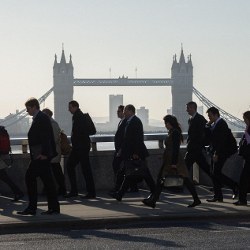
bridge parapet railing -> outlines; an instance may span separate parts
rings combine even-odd
[[[115,142],[114,141],[114,134],[98,134],[96,135],[90,136],[92,148],[92,151],[97,151],[98,149],[98,144],[109,143]],[[154,143],[155,147],[158,148],[163,148],[164,146],[164,141],[167,135],[167,133],[145,133],[144,136],[144,140],[146,144],[151,143],[149,142],[156,142],[156,144]],[[28,153],[28,141],[27,137],[23,137],[19,138],[11,137],[10,139],[13,153],[18,152]],[[238,142],[242,136],[244,132],[242,131],[233,131],[233,134],[237,141]],[[187,133],[183,133],[184,139],[184,144],[181,146],[185,147],[185,143],[187,138]],[[68,140],[70,141],[70,136],[68,136]],[[13,150],[14,147],[17,150]]]

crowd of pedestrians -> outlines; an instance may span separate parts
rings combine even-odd
[[[238,201],[234,202],[235,205],[247,205],[247,193],[249,188],[250,172],[250,111],[246,111],[242,116],[246,124],[246,129],[240,142],[239,153],[244,159],[244,165],[239,184],[223,174],[222,168],[229,157],[237,152],[237,143],[225,120],[221,118],[218,108],[211,107],[207,110],[208,122],[202,115],[197,112],[197,104],[191,100],[186,106],[186,110],[190,117],[188,121],[188,132],[186,153],[184,158],[180,152],[180,147],[183,142],[182,129],[176,117],[172,115],[167,115],[162,119],[169,134],[166,138],[161,167],[155,182],[148,168],[146,159],[149,153],[144,143],[144,134],[142,121],[135,115],[135,107],[131,104],[124,107],[123,105],[118,106],[117,115],[120,119],[114,139],[115,149],[112,165],[114,173],[114,187],[108,194],[118,201],[121,201],[126,192],[130,191],[134,192],[138,191],[137,185],[140,181],[145,181],[150,191],[150,195],[142,201],[146,206],[155,207],[164,186],[168,180],[168,176],[182,177],[184,187],[186,187],[193,197],[193,202],[187,207],[194,207],[201,204],[193,181],[190,177],[194,162],[212,179],[214,196],[206,202],[223,202],[222,187],[226,186],[232,189],[234,199],[238,194]],[[89,154],[91,146],[90,141],[89,123],[92,122],[91,118],[82,112],[77,101],[70,101],[67,108],[72,115],[72,128],[71,137],[72,149],[69,154],[66,166],[70,184],[70,189],[67,194],[64,176],[61,165],[60,134],[61,130],[57,122],[52,118],[53,114],[51,110],[47,108],[41,111],[38,99],[30,98],[25,104],[28,114],[34,118],[27,136],[30,150],[30,163],[25,176],[25,180],[29,202],[25,210],[16,212],[20,215],[35,215],[37,208],[37,178],[41,178],[48,203],[48,210],[41,213],[47,215],[60,213],[60,205],[58,201],[58,195],[63,195],[66,199],[78,196],[77,178],[75,168],[80,163],[86,186],[86,194],[83,199],[96,199],[95,183],[89,158]],[[0,179],[7,183],[14,192],[14,197],[13,201],[17,201],[23,197],[23,193],[11,180],[4,169],[0,169]],[[207,152],[211,161],[207,162]]]

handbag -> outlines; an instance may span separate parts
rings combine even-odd
[[[177,169],[176,169],[175,173],[171,174],[167,174],[164,178],[164,187],[183,187],[183,178],[182,176],[178,174]]]
[[[140,159],[138,160],[131,159],[124,161],[125,176],[127,177],[130,176],[143,176],[146,166],[144,161]]]

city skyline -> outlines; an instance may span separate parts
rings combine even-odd
[[[121,1],[100,1],[102,0],[68,2],[63,0],[36,2],[30,0],[18,1],[1,1],[1,35],[0,47],[2,63],[0,69],[0,77],[2,85],[0,114],[1,118],[24,108],[24,103],[30,96],[40,97],[53,86],[53,75],[52,71],[54,55],[60,56],[63,42],[67,61],[71,53],[75,71],[74,78],[117,78],[123,75],[132,78],[171,78],[172,57],[175,53],[179,59],[182,43],[186,59],[191,53],[194,67],[194,86],[215,104],[232,114],[242,119],[242,113],[249,108],[248,86],[249,82],[249,59],[250,51],[249,44],[250,36],[247,24],[250,20],[250,4],[246,1],[195,1],[149,1],[133,0]],[[125,104],[132,103],[138,108],[144,106],[150,109],[150,118],[161,120],[171,106],[171,88],[137,87],[116,88],[110,87],[74,87],[74,99],[78,100],[83,111],[87,111],[93,116],[107,116],[109,112],[107,102],[108,94],[123,95]],[[45,104],[49,107],[53,106],[53,94]]]

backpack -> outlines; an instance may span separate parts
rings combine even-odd
[[[89,114],[88,113],[84,113],[85,122],[86,122],[87,133],[88,135],[92,135],[96,134],[96,129],[94,124]]]
[[[0,126],[0,154],[9,154],[9,152],[11,152],[10,140],[9,135],[6,129],[4,128],[6,127]]]
[[[71,149],[72,149],[67,137],[67,135],[61,131],[60,134],[60,140],[61,154],[64,155],[68,155],[70,153]]]

